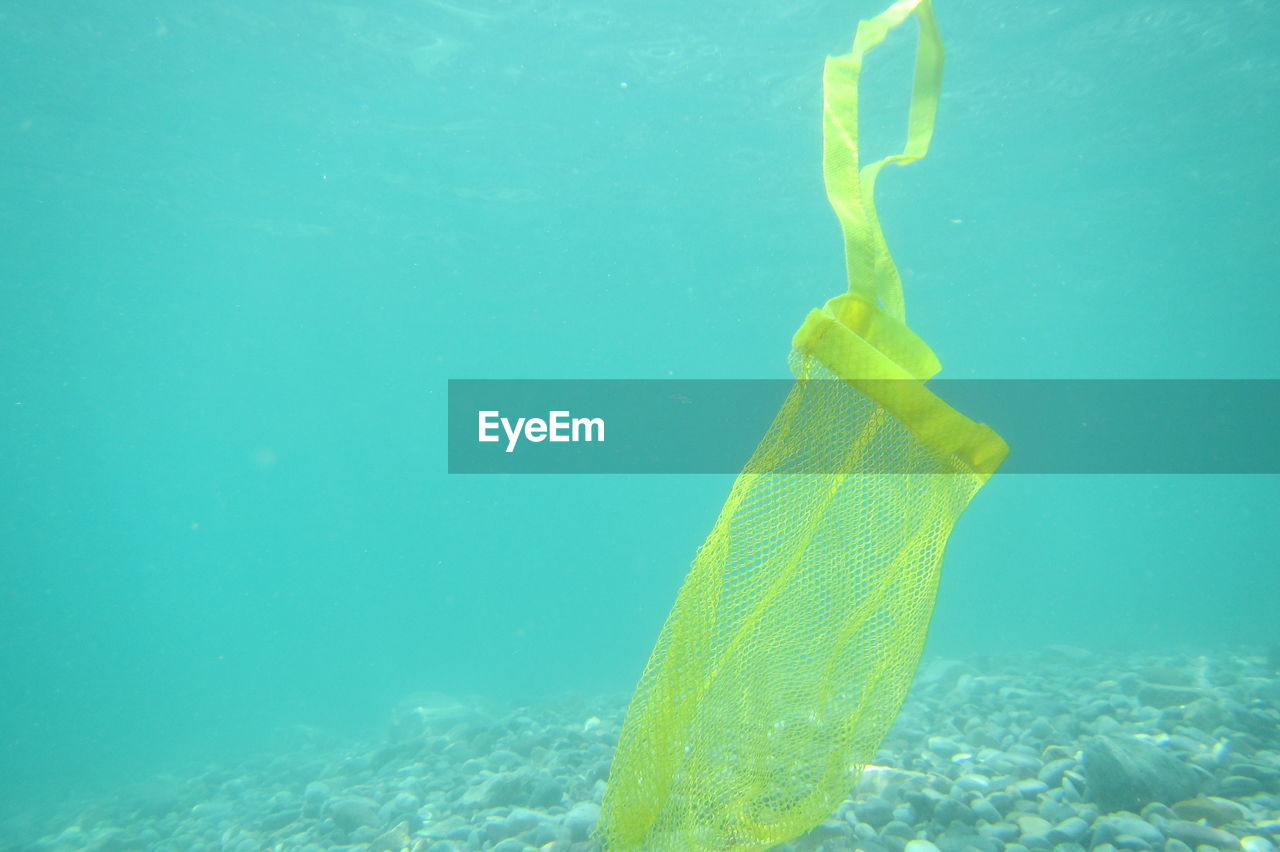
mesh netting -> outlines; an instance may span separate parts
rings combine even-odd
[[[618,751],[605,805],[605,841],[611,848],[656,851],[767,849],[816,825],[850,794],[858,771],[869,762],[905,698],[927,634],[946,540],[955,520],[986,477],[929,450],[894,417],[808,356],[794,355],[798,381],[748,467],[738,478],[716,524],[693,564],[635,693]]]
[[[611,851],[704,852],[763,850],[815,827],[845,799],[902,706],[925,641],[947,539],[956,519],[1009,449],[995,433],[952,409],[923,386],[940,367],[933,353],[906,325],[901,283],[872,204],[876,178],[885,165],[917,161],[928,149],[941,85],[942,48],[929,0],[899,0],[882,14],[859,25],[851,54],[828,59],[824,73],[824,178],[845,237],[849,290],[808,315],[794,340],[795,386],[732,491],[682,588],[640,681],[623,727],[601,813],[600,837]],[[858,81],[865,55],[912,15],[919,20],[919,39],[906,145],[902,152],[861,167],[857,147]]]

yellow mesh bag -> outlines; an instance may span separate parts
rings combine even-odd
[[[934,604],[945,544],[957,516],[1004,458],[1008,448],[994,432],[956,412],[923,385],[941,366],[928,347],[906,325],[900,281],[871,203],[875,180],[883,165],[909,163],[927,153],[940,89],[943,51],[929,0],[903,0],[858,28],[851,54],[828,59],[824,73],[824,171],[828,195],[844,230],[850,290],[809,315],[793,340],[792,366],[798,381],[733,489],[679,594],[633,697],[621,735],[602,808],[599,836],[609,850],[688,852],[695,850],[762,850],[809,831],[846,799],[901,707],[921,654]],[[857,142],[858,80],[865,54],[913,14],[920,34],[905,151],[859,169]]]

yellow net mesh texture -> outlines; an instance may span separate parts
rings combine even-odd
[[[829,60],[825,76],[824,161],[828,191],[845,232],[850,291],[810,314],[793,341],[792,367],[798,381],[733,489],[678,596],[633,697],[616,753],[602,810],[600,838],[611,851],[764,850],[816,826],[849,795],[860,769],[871,759],[906,696],[927,635],[946,542],[955,520],[1008,451],[996,433],[953,410],[923,385],[939,366],[931,350],[905,326],[900,283],[875,215],[870,195],[881,166],[918,159],[928,148],[941,73],[941,49],[928,0],[904,0],[859,28],[852,54]],[[864,54],[913,13],[921,20],[908,146],[903,152],[858,170],[856,86]]]

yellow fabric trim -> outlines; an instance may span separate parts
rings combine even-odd
[[[884,237],[873,203],[875,182],[885,164],[905,165],[926,156],[932,136],[940,93],[944,54],[940,35],[930,0],[901,0],[876,17],[859,24],[850,54],[828,58],[824,67],[823,156],[824,176],[828,197],[844,231],[849,292],[873,304],[879,304],[895,319],[905,322],[905,309],[900,278]],[[859,80],[865,55],[884,41],[888,33],[914,14],[920,25],[906,145],[902,152],[861,167],[858,149],[858,124]]]
[[[828,308],[812,311],[795,336],[794,347],[816,358],[833,373],[887,410],[933,452],[943,457],[954,457],[985,478],[990,476],[1008,455],[1008,444],[993,430],[964,416],[930,391],[920,378],[887,354],[882,345],[888,340],[895,345],[912,342],[899,334],[909,335],[930,357],[933,353],[904,326],[893,327],[884,323],[887,317],[871,314],[867,319],[868,336],[848,327]]]
[[[825,187],[844,234],[849,291],[811,313],[793,340],[794,347],[820,360],[829,370],[881,404],[935,452],[959,458],[979,473],[989,476],[1007,455],[1008,446],[994,431],[963,416],[923,386],[923,381],[935,375],[942,366],[930,348],[906,324],[901,279],[886,242],[874,205],[875,183],[885,164],[905,165],[926,156],[932,136],[940,93],[943,64],[942,42],[930,0],[900,0],[876,17],[859,24],[850,54],[828,58],[824,69],[823,160]],[[906,143],[902,152],[861,167],[858,148],[859,81],[866,55],[913,14],[920,25]]]

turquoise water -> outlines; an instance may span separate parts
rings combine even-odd
[[[509,1],[214,4],[147,2],[9,4],[0,9],[0,464],[0,685],[0,802],[13,811],[260,749],[301,724],[342,732],[382,725],[398,698],[420,688],[517,702],[551,694],[630,690],[685,571],[727,492],[730,477],[451,477],[445,473],[445,381],[454,378],[783,378],[790,335],[808,310],[844,288],[839,232],[824,199],[819,163],[820,64],[879,3],[610,4]],[[928,160],[883,178],[879,210],[904,276],[912,324],[958,378],[1277,378],[1280,188],[1280,8],[1263,2],[1000,4],[939,0],[949,65],[936,142]],[[1273,477],[1023,477],[996,478],[974,503],[954,535],[930,643],[941,654],[1067,643],[1102,648],[1276,643],[1278,481]],[[868,145],[887,151],[901,126],[910,41],[889,44],[868,82]]]

